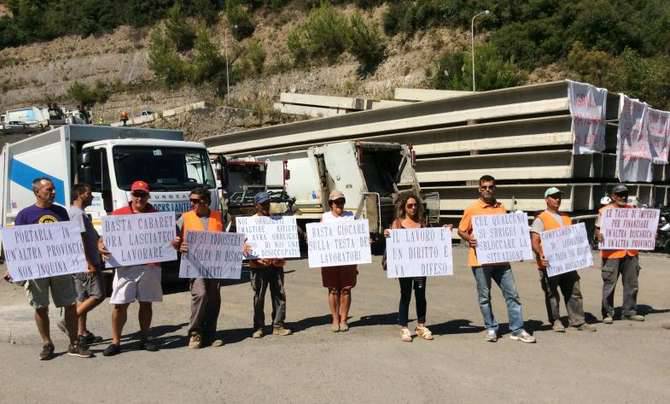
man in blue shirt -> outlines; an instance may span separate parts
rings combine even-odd
[[[50,335],[50,329],[48,309],[49,303],[49,289],[55,305],[64,308],[64,315],[67,331],[70,341],[67,354],[72,356],[91,357],[92,355],[85,344],[80,344],[77,337],[76,318],[76,309],[75,305],[76,295],[73,277],[70,274],[30,280],[25,283],[27,294],[30,304],[35,310],[35,319],[37,327],[43,342],[43,347],[40,356],[40,360],[48,360],[54,357],[54,345]],[[15,220],[15,225],[47,224],[63,221],[69,221],[69,216],[65,208],[53,204],[55,197],[55,190],[53,182],[48,178],[38,178],[32,181],[32,189],[36,198],[35,204],[21,210]],[[8,271],[4,276],[6,280],[11,281]]]

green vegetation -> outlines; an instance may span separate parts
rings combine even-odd
[[[110,86],[100,81],[96,81],[95,86],[89,86],[76,80],[67,91],[67,97],[74,100],[88,110],[97,103],[105,103],[109,98],[111,94]]]
[[[226,14],[233,36],[239,41],[252,35],[255,30],[255,26],[248,11],[245,6],[242,5],[240,0],[226,0]]]

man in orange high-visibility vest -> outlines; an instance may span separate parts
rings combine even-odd
[[[644,316],[637,314],[638,277],[640,268],[637,250],[601,250],[603,288],[602,307],[603,323],[612,325],[614,314],[614,294],[619,275],[621,275],[623,287],[623,300],[622,313],[624,319],[635,321],[645,321]],[[601,243],[604,235],[600,232],[602,213],[607,209],[619,209],[634,208],[627,204],[628,190],[624,184],[618,184],[613,187],[610,197],[611,203],[601,208],[596,223],[596,236]]]
[[[188,331],[189,335],[189,348],[198,349],[206,343],[210,343],[214,347],[222,346],[224,342],[216,337],[217,322],[220,310],[221,301],[220,288],[221,284],[219,279],[194,278],[190,280],[191,302],[191,317]],[[188,254],[188,245],[186,241],[186,232],[191,231],[199,231],[222,232],[224,228],[222,220],[221,212],[209,209],[211,199],[209,191],[203,187],[199,187],[192,190],[189,197],[192,209],[181,216],[177,222],[179,236],[174,245],[182,254]]]
[[[542,247],[540,233],[573,224],[571,218],[566,214],[559,211],[562,198],[562,192],[557,187],[550,187],[545,192],[546,209],[536,217],[531,226],[532,247],[535,253],[540,277],[540,281],[544,294],[549,323],[552,324],[552,329],[557,332],[565,332],[565,328],[560,319],[560,302],[559,287],[565,301],[569,320],[569,325],[583,331],[596,331],[595,327],[586,323],[584,313],[579,274],[575,271],[565,273],[551,277],[547,274],[548,263],[545,258]]]

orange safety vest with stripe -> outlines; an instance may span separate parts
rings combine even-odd
[[[627,256],[636,256],[639,254],[637,250],[631,250],[600,250],[601,257],[604,259],[621,259]],[[599,215],[601,215],[605,209],[613,209],[634,208],[630,205],[626,205],[622,207],[618,207],[611,204],[602,207],[599,211]]]
[[[224,228],[220,212],[218,211],[211,210],[209,215],[208,228],[205,229],[201,220],[198,216],[195,211],[189,211],[184,213],[183,216],[182,236],[184,240],[188,231],[199,231],[222,232]]]
[[[547,211],[544,211],[537,216],[543,223],[544,227],[544,231],[548,231],[558,229],[563,226],[570,226],[572,223],[572,219],[568,215],[563,213],[559,213],[562,220],[562,224],[558,222],[553,214]],[[547,269],[542,265],[541,258],[542,257],[536,256],[536,261],[539,269]]]

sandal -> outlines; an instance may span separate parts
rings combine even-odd
[[[433,340],[432,332],[426,327],[424,326],[417,326],[415,330],[417,335],[417,336],[421,337],[426,340]]]
[[[412,342],[412,338],[411,333],[408,328],[405,328],[401,329],[401,340],[404,342]]]
[[[340,323],[339,328],[340,331],[343,332],[347,332],[349,329],[349,327],[347,323]]]

